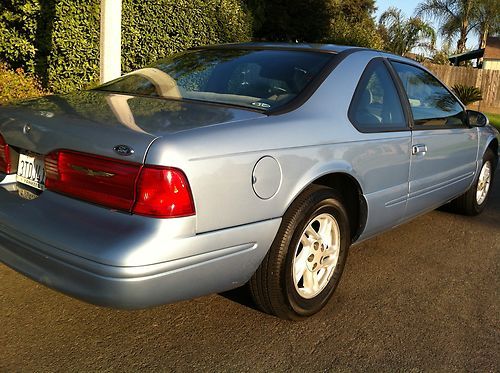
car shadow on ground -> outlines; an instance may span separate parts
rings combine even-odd
[[[257,311],[262,312],[253,300],[250,289],[248,284],[245,284],[244,286],[237,288],[217,294],[231,301],[239,304],[253,310]]]

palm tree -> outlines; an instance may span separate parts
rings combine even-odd
[[[399,8],[391,7],[380,16],[379,23],[379,30],[383,37],[385,44],[385,49],[397,54],[404,55],[416,47],[421,47],[433,49],[436,39],[435,32],[431,26],[418,17],[414,17],[406,18]]]
[[[475,25],[476,32],[479,34],[479,48],[484,48],[486,44],[486,40],[489,34],[500,33],[500,1],[496,0],[479,0],[478,2],[477,11],[475,19],[476,24]]]
[[[457,49],[457,53],[463,53],[466,47],[467,35],[477,26],[471,22],[475,17],[477,10],[476,2],[473,0],[425,0],[417,6],[415,12],[416,16],[424,16],[438,21],[440,25],[439,30],[441,35],[448,38],[455,38],[458,34]]]

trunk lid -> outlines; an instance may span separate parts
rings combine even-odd
[[[86,91],[61,96],[55,95],[22,102],[12,106],[0,107],[0,132],[8,144],[19,149],[46,155],[55,149],[67,149],[135,162],[143,163],[147,151],[151,143],[157,138],[188,130],[212,125],[243,120],[265,116],[260,113],[235,108],[212,105],[201,103],[132,96],[95,91]],[[118,145],[125,145],[133,150],[133,154],[124,157],[113,149]]]

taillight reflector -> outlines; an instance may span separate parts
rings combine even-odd
[[[6,173],[7,174],[11,173],[12,169],[11,159],[9,145],[5,142],[4,138],[0,135],[0,172]]]
[[[46,178],[45,185],[47,189],[73,197],[115,209],[158,218],[167,218],[193,215],[195,211],[191,192],[186,178],[180,170],[168,167],[146,166],[139,164],[77,152],[62,150],[48,154],[45,159]]]

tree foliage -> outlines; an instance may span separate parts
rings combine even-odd
[[[347,1],[337,0],[332,3],[332,15],[328,36],[323,40],[332,43],[374,48],[375,49],[383,49],[383,41],[378,31],[374,20],[372,16],[375,10],[375,4],[373,0],[353,0]]]
[[[285,0],[265,1],[251,0],[246,3],[252,13],[257,15],[258,17],[255,23],[254,32],[255,37],[271,41],[288,41],[311,42],[318,41],[325,36],[328,31],[330,16],[330,2],[326,0]]]
[[[321,42],[381,48],[382,44],[381,39],[377,32],[375,23],[372,17],[375,8],[373,0],[279,0],[272,1],[255,0],[247,0],[246,4],[254,18],[254,34],[257,38],[271,41],[304,42]]]
[[[381,48],[383,44],[372,15],[375,9],[374,0],[158,0],[152,1],[122,0],[122,68],[124,72],[146,65],[160,58],[193,46],[218,43],[245,41],[253,37],[273,41],[323,42]],[[41,81],[43,86],[55,92],[66,92],[87,87],[99,79],[99,36],[100,0],[1,0],[0,5],[0,61],[4,61],[14,69],[21,68],[29,74],[35,74]]]
[[[431,26],[418,17],[405,18],[401,11],[395,7],[391,7],[380,16],[379,23],[380,32],[384,41],[384,49],[399,55],[404,55],[416,47],[422,47],[430,50],[434,49],[436,38],[434,30]]]
[[[479,35],[479,47],[484,47],[485,42],[488,35],[500,32],[500,1],[496,0],[425,0],[416,7],[416,15],[433,19],[439,22],[439,31],[442,36],[448,39],[457,39],[457,53],[463,53],[466,48],[466,43],[471,33],[475,33]]]
[[[458,34],[457,49],[458,53],[464,52],[468,35],[474,27],[471,21],[474,10],[474,0],[425,0],[416,7],[416,15],[433,19],[439,22],[439,30],[442,36],[446,38],[455,38]]]
[[[432,63],[436,64],[445,65],[450,65],[449,57],[453,54],[451,50],[451,44],[448,40],[442,44],[440,50],[435,50],[433,54],[431,59]]]
[[[479,37],[478,48],[484,48],[486,44],[486,40],[489,35],[494,35],[500,33],[500,0],[478,0],[477,9],[474,19],[475,23],[475,29]]]
[[[40,77],[44,86],[55,92],[64,92],[83,88],[98,80],[99,72],[99,34],[100,0],[2,0],[0,7],[0,58],[14,68],[21,68]],[[190,47],[199,45],[249,40],[251,33],[251,20],[239,0],[163,0],[151,1],[123,0],[122,25],[122,67],[124,72],[146,65],[159,58]]]

